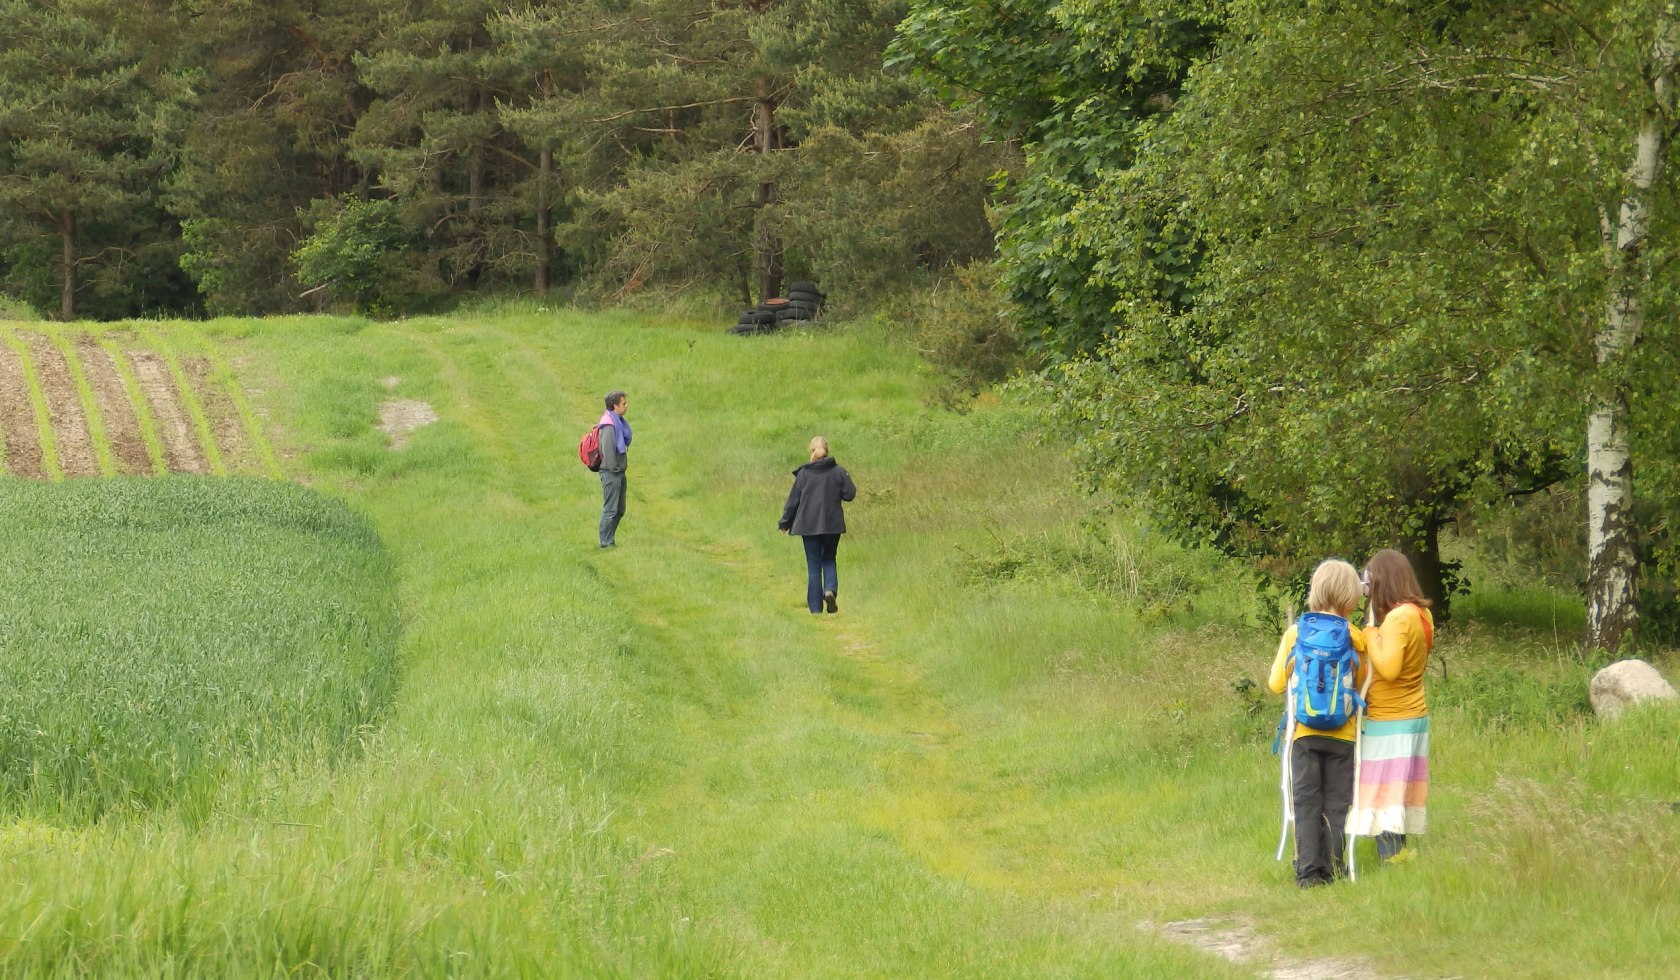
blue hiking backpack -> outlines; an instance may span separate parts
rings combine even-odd
[[[1291,681],[1296,723],[1315,730],[1333,731],[1344,726],[1365,705],[1357,687],[1359,659],[1352,642],[1348,620],[1334,614],[1307,612],[1297,621],[1297,637],[1293,652],[1293,673]]]

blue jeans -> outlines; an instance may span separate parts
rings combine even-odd
[[[610,472],[604,469],[599,472],[603,493],[603,509],[599,527],[599,546],[604,548],[615,545],[616,530],[625,512],[625,500],[627,481],[625,472]]]
[[[807,561],[808,579],[807,602],[810,613],[823,612],[823,592],[837,592],[837,549],[841,535],[837,534],[801,535]]]

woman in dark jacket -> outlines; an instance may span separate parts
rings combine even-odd
[[[837,550],[840,537],[845,530],[842,502],[855,499],[856,489],[848,473],[831,458],[827,439],[817,435],[809,444],[810,461],[794,471],[795,479],[778,526],[783,532],[802,536],[808,568],[807,604],[812,614],[837,612]]]

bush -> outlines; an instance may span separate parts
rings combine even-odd
[[[361,200],[348,193],[335,201],[319,200],[313,203],[307,223],[314,230],[293,254],[299,281],[312,288],[330,287],[352,299],[358,312],[370,315],[390,315],[409,310],[408,283],[403,282],[404,253],[411,251],[417,239],[404,225],[395,200]]]
[[[958,395],[973,396],[1017,371],[1034,367],[1035,359],[1028,350],[1024,334],[999,291],[997,268],[989,263],[973,263],[958,270],[953,277],[937,285],[930,297],[927,309],[918,316],[917,347],[924,357],[947,378],[948,386],[942,397],[949,402],[959,402]]]
[[[27,302],[0,292],[0,320],[19,321],[37,321],[41,319],[40,312]]]

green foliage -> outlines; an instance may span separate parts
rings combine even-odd
[[[336,201],[316,201],[311,209],[310,234],[293,254],[299,280],[309,286],[334,288],[339,294],[351,298],[360,312],[388,314],[409,309],[416,297],[405,294],[403,270],[409,267],[408,251],[414,243],[414,236],[405,225],[397,202],[389,199],[364,200],[348,194]]]
[[[917,349],[948,379],[945,401],[956,407],[986,388],[1035,363],[1028,350],[1018,322],[1012,315],[998,287],[998,275],[994,265],[974,263],[957,270],[954,276],[936,286],[927,300],[925,312],[918,317]]]
[[[292,274],[289,258],[302,236],[310,202],[368,188],[368,176],[348,155],[345,142],[370,100],[352,55],[368,44],[377,27],[378,5],[344,2],[327,7],[288,0],[258,4],[189,0],[179,6],[191,13],[170,47],[180,62],[198,72],[195,109],[184,131],[178,160],[163,189],[166,205],[183,224],[183,267],[192,277],[212,314],[284,313],[312,308]]]
[[[192,100],[191,73],[156,55],[153,45],[172,36],[174,12],[144,4],[121,5],[85,0],[49,5],[23,0],[0,0],[0,255],[0,284],[67,319],[77,316],[82,285],[87,285],[89,314],[108,317],[131,316],[190,306],[190,292],[174,267],[173,224],[161,208],[156,187],[177,154],[178,136]],[[49,303],[42,287],[49,282],[55,293]]]
[[[1114,264],[1108,250],[1074,236],[1073,217],[1109,171],[1130,167],[1153,122],[1174,106],[1191,63],[1212,51],[1224,4],[1195,2],[1162,8],[1120,0],[1097,0],[1068,4],[1013,0],[1001,4],[946,0],[918,0],[901,23],[888,63],[906,63],[945,97],[975,109],[995,137],[1021,141],[1025,164],[999,180],[999,260],[1011,299],[1040,347],[1055,358],[1069,358],[1092,350],[1121,328],[1120,293],[1103,273]]]
[[[0,498],[12,518],[0,540],[0,561],[14,576],[0,609],[0,657],[9,681],[0,695],[0,799],[7,810],[54,822],[91,820],[111,811],[180,806],[188,814],[204,815],[229,776],[269,762],[301,763],[337,757],[378,717],[395,687],[394,651],[398,627],[390,563],[372,527],[343,505],[297,486],[253,481],[173,478],[81,481],[56,485],[0,480]]]
[[[35,321],[41,319],[39,311],[24,300],[4,294],[0,294],[0,320],[27,321]]]
[[[1397,544],[1412,554],[1428,590],[1441,599],[1451,577],[1439,554],[1439,532],[1512,493],[1529,492],[1579,472],[1585,440],[1582,405],[1614,377],[1595,374],[1590,325],[1602,319],[1607,289],[1598,207],[1617,197],[1637,126],[1622,113],[1623,90],[1638,84],[1656,21],[1638,5],[1604,5],[1591,24],[1558,12],[1516,14],[1475,3],[1427,19],[1395,6],[1238,5],[1222,14],[1226,43],[1190,70],[1172,111],[1142,126],[1134,162],[1107,170],[1065,217],[1065,233],[1046,231],[1032,240],[1041,247],[1079,247],[1101,257],[1093,278],[1118,297],[1123,327],[1051,376],[1043,396],[1073,405],[1089,476],[1146,499],[1161,522],[1183,536],[1265,561],[1282,576],[1333,553],[1361,557],[1377,546]],[[1610,374],[1653,379],[1668,355],[1641,351]],[[1514,76],[1511,64],[1563,65],[1557,87]],[[1635,415],[1653,420],[1677,408],[1659,391]],[[1635,443],[1656,446],[1668,428],[1638,424]],[[1673,266],[1656,292],[1673,292]]]

